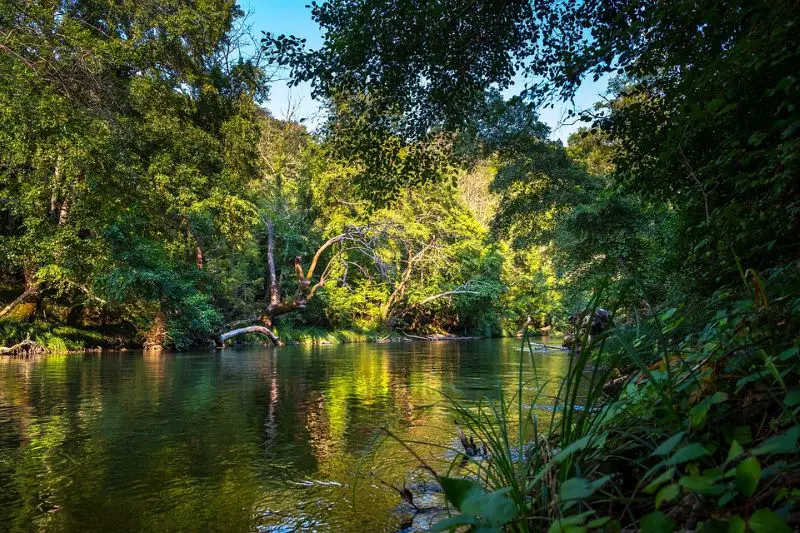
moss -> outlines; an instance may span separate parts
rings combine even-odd
[[[372,332],[350,329],[342,329],[328,330],[323,328],[313,327],[302,327],[298,328],[282,328],[276,332],[285,343],[316,344],[329,344],[358,343],[369,342],[375,339],[375,334]]]

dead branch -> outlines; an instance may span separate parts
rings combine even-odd
[[[34,341],[26,338],[25,340],[10,347],[0,347],[0,355],[19,355],[30,356],[48,353],[47,349]]]
[[[255,333],[263,335],[269,338],[275,346],[282,346],[283,343],[280,340],[270,329],[264,326],[251,326],[237,329],[226,332],[218,336],[216,340],[218,347],[222,347],[225,341],[231,338],[241,335],[251,333]]]
[[[480,293],[476,291],[469,290],[465,290],[453,289],[455,290],[448,291],[431,296],[426,298],[421,301],[418,305],[424,305],[430,302],[441,298],[455,295],[466,294],[479,295]]]

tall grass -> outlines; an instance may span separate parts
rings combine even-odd
[[[51,353],[63,353],[73,351],[80,351],[87,347],[100,346],[107,346],[113,343],[113,339],[102,333],[95,331],[67,326],[59,326],[55,327],[43,321],[27,322],[21,322],[13,320],[0,321],[0,345],[9,345],[14,344],[24,339],[31,339]]]

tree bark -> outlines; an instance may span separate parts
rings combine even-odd
[[[58,200],[58,194],[61,180],[62,168],[62,157],[59,153],[56,160],[51,190],[50,211],[50,216],[53,221],[58,221],[58,208],[57,204]]]
[[[58,225],[61,226],[65,225],[67,223],[72,201],[73,190],[71,188],[67,193],[61,205],[58,220]]]
[[[47,353],[47,349],[35,342],[27,339],[19,343],[9,347],[0,347],[0,355],[20,355],[29,356]]]
[[[277,305],[280,301],[280,296],[274,261],[274,227],[273,223],[270,219],[267,223],[267,253],[268,281],[269,285],[268,288],[267,301],[269,306]]]

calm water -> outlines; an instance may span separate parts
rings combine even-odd
[[[443,393],[470,399],[497,398],[499,387],[512,393],[516,386],[520,344],[514,340],[245,349],[220,352],[173,354],[112,353],[45,357],[34,361],[0,357],[0,531],[397,531],[405,517],[398,509],[400,498],[386,483],[398,486],[414,479],[417,463],[395,442],[380,438],[382,425],[409,439],[452,444],[455,434],[453,425],[440,403]],[[539,373],[551,377],[563,376],[570,362],[567,355],[549,353],[536,356]],[[432,462],[448,460],[446,451],[426,447],[420,453]]]

